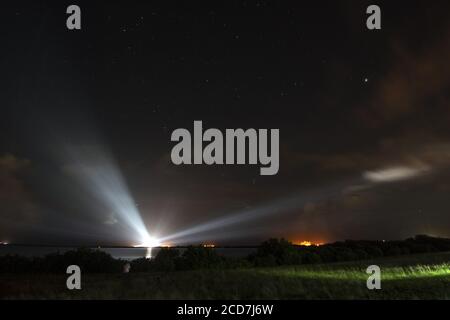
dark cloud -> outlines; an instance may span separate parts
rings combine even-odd
[[[37,222],[37,206],[32,197],[31,193],[22,179],[22,175],[30,165],[29,160],[19,158],[11,154],[0,156],[0,235],[7,239],[15,234],[19,230],[32,224]]]
[[[394,124],[403,127],[410,124],[413,131],[415,125],[433,117],[450,118],[450,102],[448,92],[450,92],[450,65],[447,60],[450,55],[450,24],[439,31],[440,37],[419,50],[411,48],[400,39],[393,41],[393,56],[391,66],[377,82],[377,87],[372,98],[367,101],[365,107],[356,109],[359,117],[368,127],[377,128]]]

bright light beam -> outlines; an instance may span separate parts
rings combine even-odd
[[[242,223],[279,213],[287,212],[292,209],[300,207],[311,201],[321,201],[340,195],[343,189],[348,183],[341,183],[300,194],[295,194],[289,197],[269,203],[253,208],[239,211],[236,213],[215,219],[175,233],[159,239],[162,242],[171,241],[183,238],[187,240],[193,235],[204,233]]]
[[[318,202],[336,197],[349,192],[365,190],[374,187],[378,184],[403,180],[420,176],[430,170],[430,166],[421,165],[413,167],[403,166],[364,172],[362,178],[351,179],[343,183],[334,184],[328,187],[320,188],[310,192],[295,194],[290,197],[279,200],[259,206],[255,208],[245,210],[212,220],[167,236],[160,239],[161,242],[170,241],[176,241],[180,239],[192,240],[192,238],[198,239],[200,234],[223,228],[278,213],[287,212],[290,210],[301,207],[308,202]]]
[[[139,238],[134,241],[145,243],[146,247],[155,245],[158,241],[151,237],[131,196],[125,181],[112,156],[103,148],[97,145],[90,146],[66,147],[66,154],[70,160],[70,163],[64,166],[64,171],[76,179],[79,183],[102,203],[109,210],[108,215],[108,219],[103,222],[109,224],[123,223],[137,234]]]

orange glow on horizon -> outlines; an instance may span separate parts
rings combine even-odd
[[[302,240],[300,241],[293,241],[294,246],[295,245],[302,246],[310,247],[308,246],[320,246],[324,244],[325,243],[319,242],[315,242],[306,240]]]

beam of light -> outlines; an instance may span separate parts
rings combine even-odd
[[[370,182],[375,183],[386,182],[390,182],[404,180],[416,177],[423,174],[431,169],[425,165],[421,165],[416,167],[400,166],[387,168],[374,171],[367,171],[363,173],[363,177]]]
[[[254,208],[246,209],[217,218],[194,226],[158,239],[162,242],[171,241],[178,243],[182,241],[186,242],[208,238],[207,235],[214,231],[214,237],[217,241],[219,235],[218,231],[232,226],[235,227],[249,221],[263,218],[272,215],[289,211],[303,206],[309,202],[318,202],[341,196],[350,193],[362,191],[372,188],[382,183],[390,182],[413,178],[421,175],[430,170],[429,166],[421,164],[414,167],[401,166],[373,171],[368,171],[364,172],[362,178],[350,179],[340,183],[334,184],[308,192],[300,192],[285,198],[270,202]],[[226,235],[221,234],[223,238],[230,238],[242,236],[242,232],[237,233],[231,231]]]
[[[297,193],[285,198],[276,200],[253,208],[241,210],[212,220],[207,222],[201,223],[190,228],[159,238],[161,242],[171,241],[176,243],[179,238],[189,242],[193,239],[202,239],[197,235],[209,233],[214,230],[214,239],[218,230],[233,226],[239,225],[256,219],[260,219],[266,217],[276,214],[281,214],[297,208],[302,207],[307,203],[312,201],[317,202],[329,199],[341,195],[344,187],[348,185],[348,182],[332,185],[307,192]]]
[[[134,241],[140,242],[146,247],[158,246],[159,243],[155,238],[151,237],[143,221],[139,211],[130,193],[120,170],[113,157],[105,149],[98,145],[83,146],[65,146],[66,163],[63,170],[78,181],[82,186],[86,190],[100,202],[108,211],[102,223],[111,225],[118,224],[123,224],[129,229],[133,230]]]
[[[260,227],[252,226],[251,228],[242,226],[242,227],[234,225],[228,228],[225,227],[219,229],[211,230],[207,230],[203,232],[199,233],[190,234],[184,237],[177,237],[169,242],[171,245],[182,246],[187,244],[212,243],[219,243],[220,241],[224,241],[232,239],[242,239],[246,241],[251,237],[256,237],[267,231],[267,229]]]

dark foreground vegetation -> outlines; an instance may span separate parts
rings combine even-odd
[[[160,299],[450,299],[450,252],[450,240],[425,236],[417,236],[403,241],[346,241],[315,247],[303,247],[295,246],[284,240],[270,240],[263,243],[255,253],[245,258],[232,258],[220,256],[211,248],[190,247],[181,253],[176,249],[162,249],[154,259],[138,259],[131,261],[131,273],[121,274],[126,261],[115,259],[102,251],[81,249],[60,254],[53,254],[40,258],[27,258],[16,256],[0,256],[0,298],[10,298],[131,299],[141,298]],[[78,264],[83,272],[82,290],[66,290],[66,267],[71,264]],[[382,290],[368,290],[366,286],[367,277],[366,268],[372,264],[378,264],[382,270]]]
[[[254,253],[245,258],[237,258],[221,256],[213,249],[200,246],[191,246],[182,252],[175,248],[162,248],[154,259],[139,258],[130,262],[131,266],[130,272],[165,272],[204,269],[223,269],[303,265],[340,262],[374,259],[378,258],[423,253],[429,253],[450,251],[450,239],[432,237],[424,235],[420,235],[401,241],[351,241],[337,242],[320,246],[297,246],[283,239],[271,239],[262,243]],[[65,273],[67,266],[74,264],[78,265],[84,273],[121,273],[126,261],[114,258],[101,250],[81,249],[60,253],[49,254],[43,257],[25,257],[14,255],[0,256],[0,273]]]

